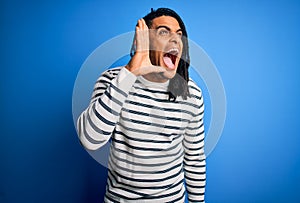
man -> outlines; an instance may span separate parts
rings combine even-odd
[[[96,150],[111,140],[110,156],[108,166],[108,177],[105,198],[104,202],[184,202],[186,191],[190,202],[204,202],[204,198],[206,175],[206,167],[204,149],[204,131],[203,118],[204,108],[201,90],[188,76],[189,54],[186,29],[180,17],[172,9],[160,8],[152,11],[137,23],[131,54],[131,59],[126,66],[106,70],[96,82],[90,105],[80,116],[77,123],[80,141],[87,149]]]

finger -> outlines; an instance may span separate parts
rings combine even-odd
[[[140,51],[141,49],[141,30],[140,32],[141,28],[141,23],[139,19],[135,28],[135,41],[134,39],[136,47],[136,51]]]
[[[149,49],[149,37],[148,30],[144,30],[144,29],[146,25],[144,20],[143,19],[139,19],[136,28],[136,34],[137,52],[148,51]]]
[[[137,31],[141,30],[140,21],[139,19],[138,22],[135,28],[136,32]]]
[[[136,75],[146,75],[150,73],[156,73],[160,74],[166,72],[166,69],[162,67],[158,66],[154,66],[150,65],[151,66],[145,66],[132,70],[132,73]]]
[[[162,73],[166,72],[166,69],[164,67],[158,66],[152,66],[151,69],[152,73]]]
[[[143,30],[143,24],[141,19],[139,19],[138,22],[138,26],[140,30]]]
[[[142,17],[141,21],[143,28],[143,30],[147,30],[148,28],[148,27],[144,19]]]
[[[166,72],[166,69],[160,66],[156,66],[150,65],[152,66],[145,66],[140,69],[142,70],[139,70],[141,75],[145,75],[151,73],[162,73]]]
[[[145,26],[144,19],[142,17],[140,20],[140,24],[143,31],[145,30]]]

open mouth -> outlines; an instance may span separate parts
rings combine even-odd
[[[179,55],[179,50],[176,48],[172,48],[166,52],[163,57],[163,60],[166,66],[170,69],[175,69],[175,64],[177,59],[178,53]]]

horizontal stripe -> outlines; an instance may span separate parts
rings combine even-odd
[[[170,147],[166,148],[157,148],[159,147],[154,148],[150,147],[140,147],[132,145],[124,141],[118,140],[114,138],[112,138],[112,141],[117,143],[122,144],[132,149],[144,151],[162,151],[166,152],[178,147],[178,145],[181,145],[181,143],[178,143]]]
[[[189,147],[185,146],[185,149],[188,150],[192,151],[195,150],[199,150],[203,149],[203,146],[198,146],[198,145],[195,147]]]
[[[108,120],[100,114],[98,112],[95,108],[95,102],[92,107],[92,109],[94,113],[97,117],[97,118],[106,124],[112,126],[116,125],[115,124],[114,122]]]
[[[148,99],[158,102],[164,103],[168,103],[171,102],[167,99],[169,98],[164,99],[160,99],[156,98],[146,95],[134,92],[130,92],[129,94],[135,97],[141,98]]]
[[[176,199],[183,199],[184,195],[185,197],[184,189],[182,192],[182,187],[175,191],[170,193],[159,195],[150,195],[146,194],[142,197],[144,201],[145,200],[149,200],[154,199],[158,201],[163,201],[165,197],[173,197],[177,195],[181,192],[182,193],[180,197]],[[115,195],[116,197],[127,200],[133,200],[139,202],[137,201],[141,200],[141,197],[138,197],[134,198],[126,196],[122,194],[111,191],[111,193]],[[134,194],[137,194],[137,192],[133,190],[128,189],[128,187],[123,187],[121,188],[126,188],[125,191],[130,192]],[[174,188],[179,185],[182,185],[182,181],[183,183],[182,179],[181,181],[173,185],[172,184],[172,188]],[[109,183],[113,182],[112,181],[109,177],[110,182]],[[172,202],[176,201],[177,200],[173,200]],[[107,189],[110,190],[110,188]],[[113,201],[115,200],[110,200]]]
[[[190,159],[186,157],[188,156],[184,156],[184,160],[187,161],[193,162],[198,161],[196,162],[200,161],[199,162],[206,160],[204,158],[198,159],[200,158],[194,159]]]
[[[184,168],[188,167],[197,168],[202,168],[206,167],[206,164],[204,160],[201,161],[205,163],[201,164],[197,163],[197,165],[193,164],[190,164],[184,160],[183,162],[184,166]]]
[[[129,136],[122,132],[118,130],[116,130],[115,133],[116,135],[120,135],[126,138],[126,139],[135,141],[140,142],[158,143],[170,143],[176,140],[177,139],[181,138],[182,135],[181,134],[174,136],[175,137],[171,140],[162,140],[146,139],[142,139],[131,136]]]
[[[95,99],[101,96],[101,94],[102,96],[104,91],[102,93],[102,91],[98,93],[93,96],[92,99]],[[104,87],[100,87],[96,89],[99,90],[106,90],[106,88]]]
[[[147,117],[151,117],[155,118],[162,119],[162,121],[173,121],[188,122],[189,120],[190,119],[179,118],[171,117],[156,115],[143,112],[141,112],[130,109],[123,108],[122,111],[138,115],[146,116]]]
[[[194,127],[189,127],[191,126],[186,127],[187,130],[198,130],[205,125],[204,124],[202,121],[199,125],[199,120],[197,124],[198,124],[198,125]]]
[[[99,79],[96,83],[95,86],[97,86],[97,84],[106,85],[104,86],[109,86],[111,83],[109,80],[103,78]],[[93,89],[96,90],[97,90],[97,88]]]
[[[129,181],[133,183],[134,182],[143,183],[147,184],[145,183],[161,182],[163,182],[167,180],[172,179],[176,177],[181,173],[182,173],[182,171],[178,171],[177,173],[171,175],[164,178],[154,179],[155,178],[149,179],[144,179],[128,177],[121,174],[116,171],[113,172],[118,176],[118,177]]]
[[[121,189],[127,192],[132,193],[136,195],[142,196],[146,196],[147,194],[145,193],[137,192],[137,190],[131,190],[127,188],[129,187],[123,187],[120,185],[118,186],[112,186],[115,188]],[[110,186],[114,185],[113,184],[113,181],[111,179],[109,175],[108,178]]]
[[[83,131],[84,131],[83,133],[85,137],[90,143],[95,144],[101,144],[106,140],[96,140],[91,137],[87,131],[86,125],[84,121],[83,120]],[[84,116],[83,119],[84,120]]]
[[[136,124],[140,124],[150,126],[148,125],[152,126],[159,127],[166,129],[182,130],[184,129],[177,126],[170,126],[162,124],[161,124],[150,122],[140,120],[136,120],[131,118],[125,118],[125,117],[121,115],[120,118],[124,121],[128,121]]]
[[[134,128],[127,127],[120,123],[117,124],[122,127],[124,129],[128,131],[140,133],[146,135],[148,134],[149,135],[163,136],[166,137],[177,136],[177,134],[175,133],[169,134],[161,132],[152,131],[142,130]]]
[[[122,167],[116,163],[115,164],[114,159],[110,159],[111,163],[109,163],[109,164],[114,166],[118,168],[118,170],[120,170],[132,173],[133,174],[163,174],[178,168],[180,167],[180,168],[182,167],[182,163],[177,164],[169,168],[164,170],[160,170],[154,171],[153,170],[149,171],[144,170],[142,171],[129,169],[124,167]]]
[[[172,103],[174,102],[167,100],[169,99],[161,99],[157,98],[142,94],[138,93],[130,92],[129,94],[135,97],[142,98],[146,99],[151,100],[162,103]],[[204,105],[203,104],[199,106],[196,104],[191,103],[189,102],[181,101],[177,101],[178,104],[182,104],[196,108],[200,108]]]
[[[109,199],[112,203],[119,203],[121,202],[111,198],[108,194],[109,193],[105,193],[105,198],[108,198],[103,201],[106,203],[108,202]]]
[[[121,106],[124,104],[117,99],[113,97],[112,97],[110,93],[106,91],[104,94],[108,97],[106,98],[108,98],[112,101],[120,106]]]
[[[105,104],[102,100],[98,100],[100,105],[108,112],[112,113],[113,115],[118,116],[119,114],[119,113],[113,110]]]
[[[188,197],[188,199],[189,203],[201,203],[205,201],[203,200],[199,200],[195,199],[197,200],[193,199],[192,199]]]
[[[194,143],[194,141],[198,141],[200,139],[204,139],[202,140],[203,142],[205,138],[204,134],[205,136],[205,134],[204,130],[200,131],[199,133],[199,131],[194,134],[191,134],[185,133],[184,137],[184,141],[186,141],[186,143],[195,144],[200,144],[198,143]]]
[[[191,141],[187,139],[191,139],[186,137],[188,136],[185,136],[184,143],[185,141],[187,145],[187,143],[190,144],[199,144],[203,142],[205,138],[203,138],[205,137],[200,135],[203,135],[204,132],[203,132],[198,135],[196,135],[192,137],[190,138],[193,138],[192,141]],[[198,140],[199,137],[202,139],[195,141],[196,137]]]
[[[205,153],[203,152],[201,153],[191,154],[187,152],[185,152],[185,156],[205,156]]]
[[[183,170],[187,173],[200,175],[204,175],[207,173],[204,171],[200,172],[196,171],[191,171],[187,169]]]
[[[108,170],[108,175],[109,175],[113,177],[114,177],[115,182],[121,185],[122,185],[126,186],[130,188],[134,188],[140,190],[160,190],[164,189],[169,188],[172,186],[176,186],[184,182],[182,181],[184,180],[179,180],[181,181],[176,184],[170,184],[159,186],[156,185],[155,187],[153,186],[136,185],[128,184],[124,182],[122,182],[115,178],[110,170]]]
[[[183,109],[178,108],[178,106],[175,108],[164,108],[160,106],[156,106],[148,104],[142,103],[143,102],[138,102],[130,100],[126,100],[126,103],[131,104],[137,106],[139,106],[151,109],[155,109],[160,110],[166,112],[176,112],[190,114],[188,115],[193,115],[194,117],[194,113],[191,112]]]
[[[103,77],[101,78],[106,78],[110,81],[115,78],[115,76],[107,75],[109,74],[105,74],[101,76]]]
[[[147,167],[155,167],[159,166],[162,167],[160,166],[170,165],[174,162],[176,162],[183,154],[177,158],[172,159],[169,161],[165,161],[162,163],[155,163],[151,162],[143,163],[133,162],[126,159],[121,158],[118,156],[117,156],[116,152],[111,152],[111,154],[112,158],[113,158],[121,162],[135,166],[141,166],[146,168]]]
[[[154,90],[150,89],[146,89],[142,87],[135,86],[135,89],[141,90],[147,92],[157,94],[157,93],[160,94],[168,96],[168,92],[164,91],[156,90],[157,89]]]
[[[193,193],[195,192],[190,192],[190,196],[191,195],[199,196],[204,195],[204,192],[195,193],[197,192]]]
[[[117,92],[125,97],[127,97],[127,94],[119,88],[112,84],[109,86],[111,87]]]
[[[93,130],[98,134],[105,135],[103,136],[107,136],[111,135],[111,132],[102,130],[103,129],[98,128],[98,126],[94,124],[94,122],[92,121],[90,116],[88,115],[87,114],[87,119],[88,123]],[[84,128],[87,129],[87,127]]]
[[[203,189],[205,188],[205,185],[191,185],[186,182],[185,181],[185,185],[190,188]]]

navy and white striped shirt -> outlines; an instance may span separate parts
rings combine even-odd
[[[184,100],[179,96],[175,102],[168,100],[169,95],[167,91],[168,83],[153,83],[140,76],[136,76],[123,67],[106,70],[97,81],[95,85],[90,105],[80,116],[77,124],[80,141],[86,149],[95,150],[111,140],[110,156],[108,166],[108,177],[105,198],[104,202],[184,202],[186,189],[189,202],[204,202],[204,197],[206,178],[206,166],[204,150],[204,130],[203,117],[204,109],[203,100],[200,88],[190,79],[188,85],[191,96]]]

